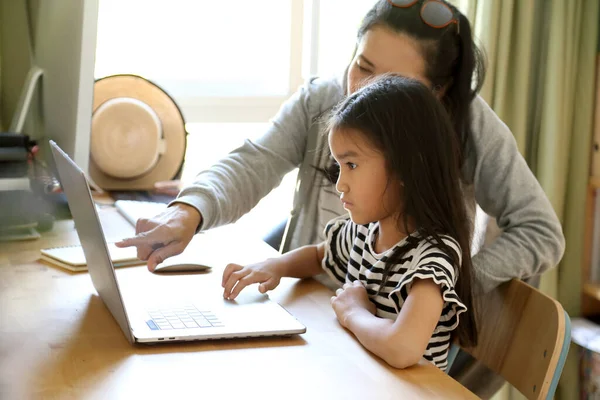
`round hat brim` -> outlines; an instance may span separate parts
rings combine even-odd
[[[175,178],[180,170],[185,157],[186,141],[185,121],[181,112],[174,100],[163,90],[147,79],[134,75],[114,75],[96,80],[94,86],[93,113],[101,105],[110,99],[126,97],[139,100],[151,107],[158,116],[162,125],[163,138],[166,144],[166,150],[160,157],[152,169],[140,176],[129,179],[119,179],[106,174],[98,168],[91,156],[89,163],[89,170],[90,176],[98,186],[105,190],[151,190],[157,181],[167,181]]]

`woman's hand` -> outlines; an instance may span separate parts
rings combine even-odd
[[[348,319],[352,313],[358,310],[366,310],[375,316],[376,311],[376,307],[369,299],[366,289],[358,279],[351,283],[345,283],[342,288],[336,290],[336,295],[331,298],[331,303],[340,324],[346,328],[348,328]]]
[[[260,293],[265,293],[269,290],[276,288],[279,284],[282,276],[281,269],[276,259],[269,259],[262,262],[247,266],[243,266],[236,264],[230,264],[225,268],[222,279],[222,286],[224,289],[223,297],[226,299],[234,300],[241,291],[247,286],[254,283],[260,283],[259,288]]]
[[[164,211],[156,216],[149,219],[142,218],[137,221],[136,226],[136,236],[131,238],[126,238],[114,244],[118,247],[126,247],[133,246],[137,247],[137,255],[140,260],[148,260],[148,269],[153,272],[156,265],[162,262],[169,257],[179,254],[184,250],[194,236],[197,228],[202,220],[202,216],[194,207],[181,203],[175,203]]]

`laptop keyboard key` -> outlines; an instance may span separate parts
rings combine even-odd
[[[150,329],[153,330],[159,330],[159,328],[155,323],[155,322],[151,320],[147,320],[146,322]]]
[[[210,327],[212,326],[210,322],[203,318],[198,318],[200,319],[195,319],[195,321],[201,328]]]

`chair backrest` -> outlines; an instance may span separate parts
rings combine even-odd
[[[479,341],[475,348],[465,350],[502,377],[529,399],[541,399],[552,398],[567,354],[570,342],[570,320],[560,303],[522,281],[514,279],[479,299]]]

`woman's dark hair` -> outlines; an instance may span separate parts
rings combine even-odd
[[[402,184],[398,194],[403,207],[397,222],[400,231],[409,232],[412,225],[418,230],[409,236],[409,246],[399,247],[387,261],[387,265],[398,264],[415,241],[425,239],[440,249],[454,266],[458,277],[456,292],[469,311],[460,317],[461,321],[456,331],[460,343],[465,346],[473,346],[478,341],[473,296],[472,263],[470,254],[471,222],[467,214],[466,204],[461,183],[460,160],[461,150],[450,119],[445,109],[428,88],[417,80],[391,75],[383,75],[348,97],[335,108],[329,122],[330,130],[360,132],[372,147],[384,156],[389,180],[398,179]],[[457,241],[461,249],[460,255],[442,241],[441,235],[448,235]],[[382,288],[389,277],[389,268],[385,269]]]
[[[359,41],[369,30],[377,26],[384,27],[394,32],[407,35],[419,43],[422,56],[425,62],[425,76],[432,84],[434,88],[444,91],[442,101],[452,121],[455,132],[458,136],[463,155],[460,160],[461,167],[466,153],[467,139],[470,135],[470,106],[472,101],[481,88],[485,77],[485,68],[483,54],[473,42],[471,28],[468,19],[453,6],[447,3],[454,13],[459,25],[451,24],[444,28],[433,28],[423,22],[420,15],[423,2],[418,2],[413,6],[406,8],[394,7],[385,0],[379,0],[365,16],[359,28],[357,36]],[[344,76],[344,88],[347,88],[348,68]]]

